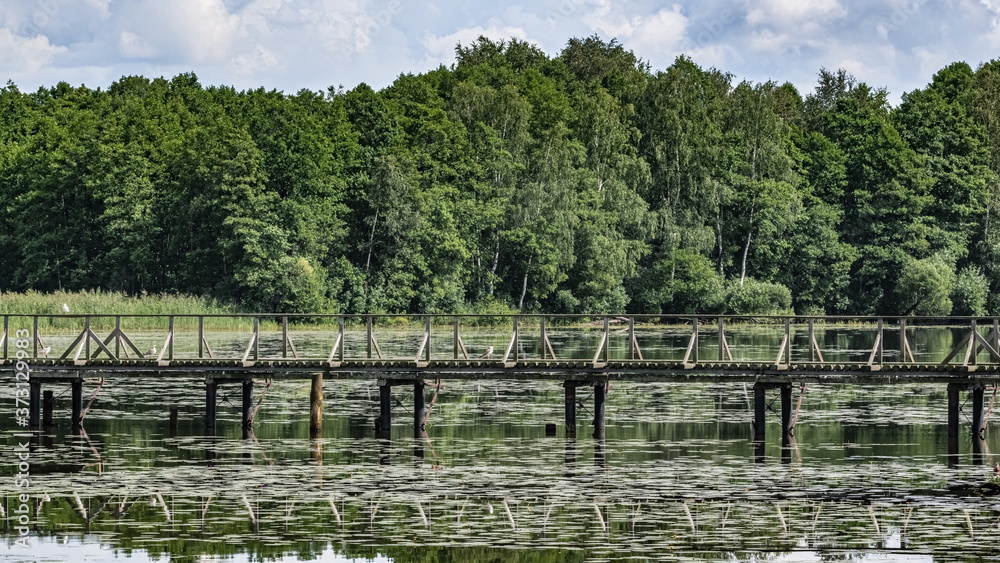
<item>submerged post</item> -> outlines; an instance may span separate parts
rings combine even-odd
[[[607,382],[597,382],[594,387],[595,410],[594,415],[595,438],[603,439],[605,434],[605,403],[607,386]]]
[[[577,385],[575,381],[568,380],[564,382],[565,396],[565,420],[567,436],[576,436],[576,389]]]
[[[41,389],[41,381],[37,379],[33,378],[29,380],[29,428],[36,428],[39,426],[40,418]]]
[[[984,404],[984,386],[978,385],[972,389],[972,430],[973,440],[985,438],[984,414],[983,410]]]
[[[213,380],[206,380],[206,406],[205,427],[209,430],[214,430],[216,426],[217,398],[217,392],[218,384]]]
[[[73,428],[78,428],[82,426],[82,389],[83,379],[75,379],[71,382],[72,396],[72,414],[71,416]]]
[[[764,442],[765,438],[765,414],[766,410],[765,393],[765,386],[761,383],[754,383],[754,422],[753,426],[755,442]]]
[[[391,385],[389,381],[385,380],[379,380],[380,402],[380,412],[377,427],[377,433],[379,438],[385,439],[389,439],[391,435]]]
[[[54,392],[50,390],[43,391],[42,408],[42,425],[45,427],[51,427],[53,424]]]
[[[792,384],[786,383],[781,385],[780,391],[781,395],[781,411],[782,429],[783,437],[787,437],[791,435],[793,430],[791,425],[792,415],[791,401],[792,389]]]
[[[310,394],[310,436],[314,438],[318,437],[322,434],[323,416],[323,376],[320,372],[312,375]]]
[[[253,401],[252,397],[253,391],[253,380],[248,378],[242,381],[242,427],[249,430],[252,426],[252,417]]]
[[[422,379],[414,383],[414,438],[420,438],[424,429],[424,425],[423,420],[426,415],[425,396],[425,383]]]
[[[948,437],[957,439],[959,435],[959,386],[956,384],[948,384],[947,390],[948,404],[948,418],[947,422],[948,432]]]

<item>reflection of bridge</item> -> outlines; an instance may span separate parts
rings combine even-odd
[[[384,547],[474,543],[481,546],[506,547],[515,539],[519,548],[538,549],[558,544],[600,553],[630,552],[634,556],[655,558],[687,552],[816,552],[885,551],[907,556],[931,553],[991,555],[999,537],[994,502],[956,498],[931,500],[918,494],[870,499],[834,494],[782,499],[779,491],[718,495],[702,498],[662,498],[655,495],[594,493],[583,487],[526,496],[476,491],[455,494],[430,491],[384,491],[374,478],[371,491],[313,490],[275,492],[263,487],[209,493],[203,489],[172,491],[167,488],[122,489],[113,493],[88,492],[45,495],[37,506],[42,525],[40,533],[101,533],[114,545],[118,535],[142,534],[149,545],[170,539],[200,539],[210,534],[239,539],[238,544],[268,541],[294,546],[298,542],[342,543]]]
[[[942,317],[749,317],[698,315],[573,316],[561,315],[431,315],[409,316],[365,315],[255,315],[110,316],[106,315],[3,315],[1,364],[31,377],[28,386],[30,424],[39,425],[41,411],[51,404],[41,398],[42,381],[71,382],[73,423],[79,426],[83,417],[82,388],[84,375],[154,374],[158,376],[202,374],[206,376],[206,427],[214,428],[217,385],[228,382],[242,382],[244,426],[251,425],[253,377],[313,378],[313,427],[322,423],[322,378],[377,378],[380,386],[380,429],[386,436],[390,427],[391,387],[414,385],[414,424],[418,432],[426,418],[425,381],[431,379],[553,379],[565,381],[567,430],[576,427],[576,387],[595,387],[595,428],[603,433],[605,394],[609,380],[753,382],[755,398],[755,440],[763,442],[767,389],[780,389],[783,435],[789,435],[795,425],[791,401],[793,384],[811,382],[846,382],[859,384],[948,383],[948,436],[957,442],[959,431],[959,392],[971,392],[973,437],[981,439],[993,405],[984,405],[985,386],[1000,383],[1000,329],[997,318]],[[943,330],[955,335],[948,354],[931,362],[920,349],[915,356],[911,342],[930,331]],[[482,327],[502,333],[506,345],[477,348],[471,355],[462,335]],[[235,349],[212,348],[209,341],[234,332],[242,334],[244,344]],[[686,347],[652,346],[648,342],[661,343],[665,334],[684,339]],[[851,331],[855,340],[823,337],[836,330]],[[135,342],[158,336],[149,352],[143,353]],[[311,347],[296,347],[295,340],[307,337]],[[555,348],[550,336],[559,333]]]

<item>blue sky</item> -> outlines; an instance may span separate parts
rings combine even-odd
[[[535,43],[549,54],[557,54],[570,37],[598,36],[616,39],[657,70],[668,67],[678,54],[687,54],[699,64],[733,73],[737,80],[793,82],[804,95],[812,90],[819,67],[844,68],[871,85],[888,87],[894,104],[904,92],[923,87],[942,66],[961,59],[973,66],[1000,56],[1000,0],[683,0],[679,1],[549,0],[466,3],[444,0],[420,2],[401,0],[3,0],[0,4],[0,81],[12,80],[24,91],[61,82],[105,88],[123,75],[166,76],[194,70],[203,84],[228,84],[240,89],[261,87],[293,93],[303,88],[318,90],[340,85],[350,89],[362,81],[379,90],[403,72],[422,72],[454,61],[454,46],[484,35],[497,39],[515,37]]]

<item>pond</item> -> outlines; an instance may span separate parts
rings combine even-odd
[[[239,385],[220,388],[217,435],[205,436],[203,378],[118,378],[102,387],[78,434],[69,427],[69,384],[46,386],[56,393],[56,423],[30,445],[30,532],[27,549],[17,546],[16,520],[5,519],[0,557],[15,561],[477,561],[842,560],[974,561],[992,557],[1000,539],[1000,498],[982,486],[993,477],[1000,439],[988,432],[984,450],[973,453],[966,401],[959,456],[948,457],[946,385],[853,386],[812,384],[794,389],[793,401],[800,406],[794,440],[782,448],[779,415],[770,411],[763,459],[751,443],[752,391],[742,384],[613,383],[607,395],[605,438],[591,438],[592,390],[578,390],[580,428],[575,439],[563,431],[563,386],[555,381],[446,381],[426,386],[428,405],[434,397],[425,437],[413,439],[411,387],[395,387],[392,440],[377,440],[378,390],[375,380],[326,381],[323,435],[309,439],[309,381],[260,381],[254,390],[260,403],[252,437],[242,438]],[[0,486],[5,516],[15,516],[18,430],[13,424],[13,384],[8,380],[1,395],[0,423],[6,442]],[[660,358],[683,354],[687,339],[680,331],[639,334],[644,353]],[[871,345],[869,332],[844,329],[823,336],[829,347],[861,354]],[[942,329],[914,343],[914,355],[936,359],[946,354],[958,336]],[[733,349],[762,356],[779,347],[780,333],[760,331]],[[478,331],[466,337],[469,347],[504,346],[504,335]],[[563,349],[576,338],[585,358],[588,337],[553,331],[553,345]],[[383,350],[410,346],[411,335],[401,333],[382,342]],[[304,332],[297,335],[299,348],[320,347]],[[170,430],[169,408],[179,409],[178,427]],[[556,435],[547,435],[545,424],[556,424]]]

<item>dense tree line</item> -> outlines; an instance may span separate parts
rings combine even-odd
[[[973,69],[965,63],[953,63],[891,108],[885,89],[872,88],[842,71],[820,70],[817,89],[804,97],[790,84],[738,82],[727,72],[701,68],[682,55],[668,69],[655,71],[615,41],[572,38],[557,58],[519,40],[458,46],[456,63],[421,75],[405,74],[379,93],[363,84],[349,91],[283,93],[202,86],[192,73],[165,80],[126,76],[105,90],[59,85],[26,94],[9,82],[0,95],[0,290],[102,290],[201,294],[231,301],[246,309],[294,312],[450,312],[504,309],[553,312],[776,312],[866,314],[1000,314],[1000,181],[1000,60]]]

